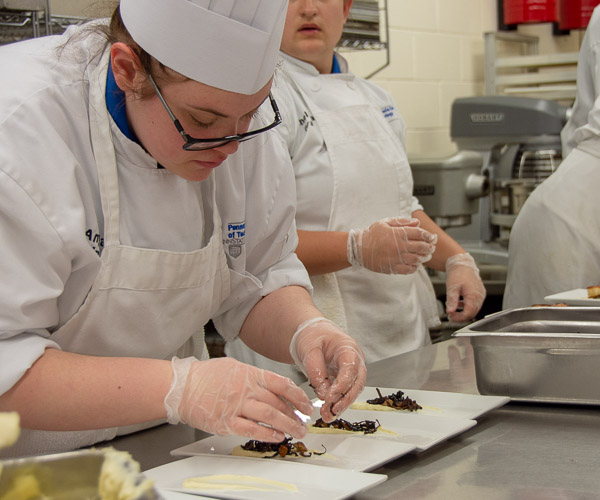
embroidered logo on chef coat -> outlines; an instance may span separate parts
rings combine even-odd
[[[309,126],[313,125],[315,120],[314,116],[308,114],[305,110],[302,116],[299,120],[299,122],[300,126],[304,128],[305,131],[307,131]]]
[[[240,222],[231,222],[227,224],[226,238],[223,239],[223,244],[227,249],[228,254],[233,258],[236,258],[240,256],[242,252],[242,248],[245,243],[245,221]]]
[[[395,112],[395,107],[393,106],[387,106],[383,108],[382,107],[382,112],[385,118],[390,118],[394,116]]]

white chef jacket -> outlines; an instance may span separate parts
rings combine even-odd
[[[82,305],[98,273],[103,246],[104,224],[94,153],[91,144],[88,111],[89,75],[96,68],[105,41],[99,35],[75,39],[58,55],[67,36],[79,34],[85,28],[73,28],[66,35],[41,38],[0,48],[1,73],[0,80],[0,238],[3,252],[0,261],[0,395],[12,387],[47,347],[60,348],[51,336],[75,314]],[[230,272],[231,294],[221,304],[213,319],[222,336],[228,340],[235,339],[249,311],[262,296],[289,284],[312,289],[306,271],[293,252],[297,242],[294,219],[295,193],[293,174],[286,151],[276,135],[268,133],[245,143],[215,171],[216,202],[222,223],[223,244]],[[206,202],[205,183],[189,182],[157,166],[156,161],[137,144],[127,139],[109,118],[117,160],[120,207],[120,240],[123,245],[187,253],[205,246],[203,206]],[[135,355],[136,346],[128,344],[127,332],[107,332],[122,337],[124,355]],[[143,346],[147,355],[153,346]]]
[[[600,284],[600,223],[595,205],[600,184],[600,135],[583,141],[563,160],[559,168],[532,192],[519,213],[510,233],[507,279],[502,308],[528,307],[535,304],[547,303],[543,298],[548,295]]]
[[[422,207],[412,193],[412,177],[404,149],[405,125],[391,96],[381,88],[348,72],[346,60],[336,54],[342,73],[320,74],[312,65],[282,53],[282,63],[277,67],[272,91],[281,110],[283,122],[277,131],[285,140],[294,168],[298,201],[296,220],[299,230],[328,231],[343,231],[365,227],[382,218],[398,216],[407,217]],[[368,363],[418,348],[430,342],[429,327],[439,324],[435,294],[423,265],[412,275],[385,275],[360,268],[349,268],[335,273],[311,277],[315,292],[315,302],[328,317],[337,323],[360,343]],[[239,341],[226,345],[226,352],[237,358],[278,372],[297,380],[301,380],[291,367],[268,360],[252,352]],[[356,151],[358,157],[347,158],[334,168],[332,157],[344,152],[346,132],[356,135],[358,141],[365,137],[373,138],[372,142]],[[383,167],[379,154],[395,158],[395,164]],[[339,166],[343,171],[346,159],[353,164],[352,172],[334,173]],[[387,179],[378,183],[376,191],[371,191],[367,179]],[[327,140],[323,126],[327,125],[335,137],[332,141]],[[343,180],[345,186],[343,194],[333,186]],[[379,138],[386,147],[386,151],[376,151]],[[344,124],[353,130],[345,131]]]
[[[585,34],[578,59],[577,76],[577,95],[572,109],[572,113],[561,133],[562,153],[564,159],[576,146],[576,144],[587,138],[599,135],[600,131],[600,90],[600,5],[594,9]]]

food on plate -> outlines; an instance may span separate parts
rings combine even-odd
[[[557,303],[553,304],[534,304],[530,307],[569,307],[569,304],[565,303]]]
[[[595,285],[597,286],[588,286],[587,289],[588,298],[600,298],[600,285]]]
[[[350,408],[358,410],[393,411],[399,410],[404,411],[417,411],[423,409],[415,400],[405,395],[405,393],[400,390],[395,393],[389,395],[383,396],[378,388],[375,388],[379,397],[363,401],[359,401],[352,404]]]
[[[322,445],[324,451],[309,450],[302,441],[293,442],[291,438],[286,438],[278,443],[273,443],[255,440],[251,440],[237,447],[232,450],[232,455],[243,456],[259,456],[265,458],[270,458],[292,456],[308,458],[314,455],[318,456],[326,454],[327,449]]]
[[[365,420],[353,423],[340,418],[328,423],[321,418],[318,418],[312,426],[313,429],[334,429],[349,432],[361,432],[365,434],[372,434],[376,432],[380,429],[380,425],[379,421]]]
[[[378,388],[375,388],[379,397],[367,400],[366,403],[370,405],[379,405],[399,410],[416,411],[422,409],[422,406],[418,404],[415,400],[408,397],[403,391],[399,390],[395,393],[389,395],[383,396]]]
[[[277,492],[298,492],[298,488],[294,484],[266,479],[259,477],[247,475],[221,474],[189,478],[183,481],[183,488],[209,490],[247,490]]]

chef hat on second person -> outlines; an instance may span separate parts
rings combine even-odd
[[[191,79],[227,91],[244,94],[253,94],[259,91],[269,80],[273,74],[278,55],[286,14],[288,0],[120,0],[120,12],[125,26],[135,42],[164,65]]]

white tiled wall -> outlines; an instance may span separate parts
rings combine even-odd
[[[456,149],[449,136],[450,107],[455,98],[483,94],[484,84],[484,54],[483,33],[497,29],[497,0],[387,0],[390,37],[390,64],[371,78],[391,92],[408,126],[407,147],[409,155],[440,157],[451,155]],[[536,35],[540,40],[540,53],[577,51],[583,35],[581,31],[573,31],[567,36],[552,36],[552,25],[545,23],[518,27],[520,32]],[[114,6],[114,0],[50,0],[53,12],[70,15],[87,16]],[[346,54],[355,73],[365,76],[386,64],[385,53],[381,51],[364,51]]]

